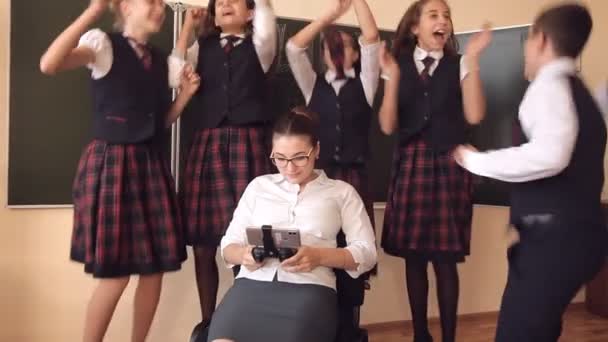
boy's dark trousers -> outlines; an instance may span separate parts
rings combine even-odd
[[[517,220],[514,224],[519,233],[520,240],[508,250],[509,270],[507,284],[503,295],[496,336],[496,342],[556,342],[561,334],[562,315],[581,287],[598,273],[606,259],[608,244],[608,233],[605,222],[591,221],[583,219],[566,219],[547,214],[527,216]]]

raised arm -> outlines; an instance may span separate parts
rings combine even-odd
[[[190,64],[195,69],[197,64],[199,49],[198,41],[194,39],[195,32],[207,18],[208,13],[206,9],[195,8],[187,10],[181,32],[179,36],[172,54],[168,57],[169,79],[170,88],[178,88],[182,83],[181,76],[185,73],[184,69],[186,65]],[[190,46],[193,40],[194,44]]]
[[[361,50],[360,63],[361,61],[361,69],[360,76],[368,104],[372,107],[379,83],[379,75],[380,71],[379,58],[379,52],[382,47],[379,40],[379,35],[377,26],[366,0],[353,0],[353,4],[359,23],[362,33],[359,39]]]
[[[329,0],[330,6],[324,14],[309,24],[290,39],[290,40],[296,47],[303,48],[308,47],[313,40],[317,37],[323,29],[330,25],[347,11],[351,7],[352,0]]]
[[[185,57],[193,39],[194,34],[196,30],[201,24],[202,21],[204,21],[207,15],[207,9],[200,9],[196,8],[187,10],[182,28],[180,34],[176,43],[174,52],[178,54],[180,57],[185,59]]]
[[[255,12],[253,20],[253,36],[252,38],[257,55],[264,72],[268,72],[276,56],[277,44],[277,39],[276,16],[268,0],[256,0]]]
[[[307,54],[306,50],[310,44],[320,33],[325,28],[330,25],[339,17],[349,9],[351,0],[332,0],[331,5],[325,13],[298,32],[288,42],[286,48],[286,55],[295,79],[304,97],[307,105],[310,101],[317,76]]]
[[[393,133],[398,128],[398,98],[400,78],[400,68],[396,61],[389,51],[383,46],[380,51],[380,65],[382,72],[382,76],[385,80],[384,95],[378,115],[379,119],[380,128],[384,134],[389,135]]]
[[[186,65],[183,70],[182,75],[180,78],[180,88],[177,96],[173,102],[166,117],[166,126],[168,127],[176,121],[179,117],[194,94],[198,90],[200,83],[200,76],[194,72],[191,65]]]
[[[491,42],[492,36],[489,25],[486,24],[482,31],[473,36],[469,42],[460,68],[465,68],[469,72],[461,82],[464,112],[466,121],[471,125],[479,124],[485,116],[486,108],[486,104],[482,81],[480,76],[479,63],[480,55]]]
[[[69,70],[84,66],[95,61],[95,54],[93,50],[88,47],[83,46],[77,47],[79,39],[89,28],[107,9],[109,0],[92,0],[90,4],[80,16],[55,39],[41,58],[40,63],[40,69],[44,74],[53,75],[61,71]]]
[[[352,0],[353,5],[359,24],[360,28],[362,32],[363,41],[362,43],[367,45],[368,44],[376,43],[379,39],[379,35],[378,28],[372,13],[366,1],[367,0]]]

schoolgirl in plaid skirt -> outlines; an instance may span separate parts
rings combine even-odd
[[[194,138],[189,147],[180,189],[180,200],[182,204],[187,243],[193,246],[197,281],[203,325],[207,325],[215,308],[218,284],[218,272],[215,259],[217,247],[227,228],[237,204],[247,185],[256,177],[270,172],[268,125],[271,119],[265,105],[266,74],[273,62],[276,51],[276,26],[274,14],[267,0],[241,0],[222,3],[210,0],[208,10],[191,10],[187,14],[183,29],[173,58],[177,71],[186,63],[194,65],[204,81],[196,97],[196,105],[187,113],[189,122],[195,125]],[[196,27],[203,27],[203,33],[191,47],[187,46]]]
[[[187,68],[181,78],[181,92],[175,102],[171,103],[168,75],[167,55],[146,43],[149,37],[160,30],[164,18],[165,4],[161,1],[133,1],[123,4],[121,0],[111,1],[117,20],[117,26],[124,28],[124,32],[108,33],[95,29],[85,32],[107,9],[110,1],[94,0],[79,18],[55,40],[41,60],[41,70],[48,75],[58,71],[86,66],[91,70],[94,111],[93,120],[93,139],[85,149],[80,161],[73,185],[74,223],[70,256],[72,260],[83,263],[85,271],[100,279],[89,303],[85,320],[84,341],[102,341],[116,305],[132,275],[140,275],[135,297],[133,341],[144,341],[154,316],[160,295],[163,272],[179,270],[186,257],[185,245],[176,197],[166,155],[167,147],[163,139],[165,128],[175,121],[199,85],[199,77]],[[132,15],[123,16],[126,7]]]
[[[464,57],[457,54],[458,48],[454,35],[448,4],[443,1],[418,0],[409,7],[399,25],[391,54],[385,50],[380,59],[383,76],[386,80],[384,97],[379,116],[381,129],[388,135],[398,130],[399,137],[394,156],[384,220],[381,245],[388,254],[405,258],[407,288],[414,325],[414,340],[422,342],[432,341],[427,325],[428,280],[426,267],[430,261],[436,274],[442,331],[442,341],[455,341],[459,284],[457,266],[469,253],[472,213],[471,176],[453,161],[452,151],[456,145],[466,142],[466,126],[479,123],[485,114],[485,104],[478,67],[479,56],[491,39],[487,30],[470,38]]]

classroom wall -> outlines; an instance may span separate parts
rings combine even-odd
[[[10,0],[0,0],[0,137],[3,141],[0,155],[0,341],[79,341],[87,301],[95,282],[83,274],[81,266],[68,261],[69,244],[71,231],[72,211],[67,209],[48,209],[14,210],[6,208],[8,100],[8,73]],[[476,207],[474,213],[472,255],[461,268],[461,285],[460,314],[497,311],[506,274],[505,249],[507,243],[506,228],[508,209],[497,207]],[[190,258],[182,272],[167,275],[158,313],[152,331],[150,341],[186,341],[192,327],[199,317],[192,262]],[[402,261],[380,253],[380,275],[374,279],[363,310],[363,323],[395,321],[409,319],[409,310],[404,289],[404,270]],[[451,0],[456,31],[477,29],[485,19],[497,26],[529,24],[542,5],[559,2],[554,0],[502,0],[498,1],[472,0]],[[605,19],[608,12],[608,3],[604,0],[588,0],[596,25],[590,44],[583,56],[583,75],[592,87],[607,75],[601,63],[607,57],[599,38],[608,36],[608,24]],[[128,341],[132,312],[130,308],[134,287],[132,282],[117,309],[116,317],[108,333],[107,341]],[[381,27],[393,29],[410,1],[398,0],[368,0]],[[313,18],[324,6],[325,0],[273,0],[279,15],[301,18]],[[231,285],[231,275],[222,269],[221,294]],[[436,316],[436,300],[432,294],[430,315]],[[379,219],[376,226],[381,227],[382,209],[376,212]],[[352,14],[345,18],[344,23],[354,23]],[[434,284],[429,292],[434,295]]]

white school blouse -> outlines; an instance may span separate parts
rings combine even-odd
[[[374,232],[363,202],[354,188],[346,182],[330,179],[320,170],[315,170],[318,176],[307,184],[301,193],[299,185],[290,183],[280,174],[264,175],[253,180],[243,194],[220,246],[222,253],[228,245],[234,244],[247,246],[246,227],[253,226],[272,225],[278,227],[300,229],[301,245],[324,248],[336,248],[336,237],[341,227],[345,234],[347,243],[346,248],[352,255],[358,266],[357,270],[347,271],[350,276],[355,278],[372,269],[376,263],[377,256]],[[300,284],[316,284],[336,289],[334,270],[328,267],[320,266],[310,272],[290,273],[282,269],[278,259],[269,258],[259,270],[251,271],[242,266],[237,277],[261,281],[273,281],[275,274],[278,281]]]

